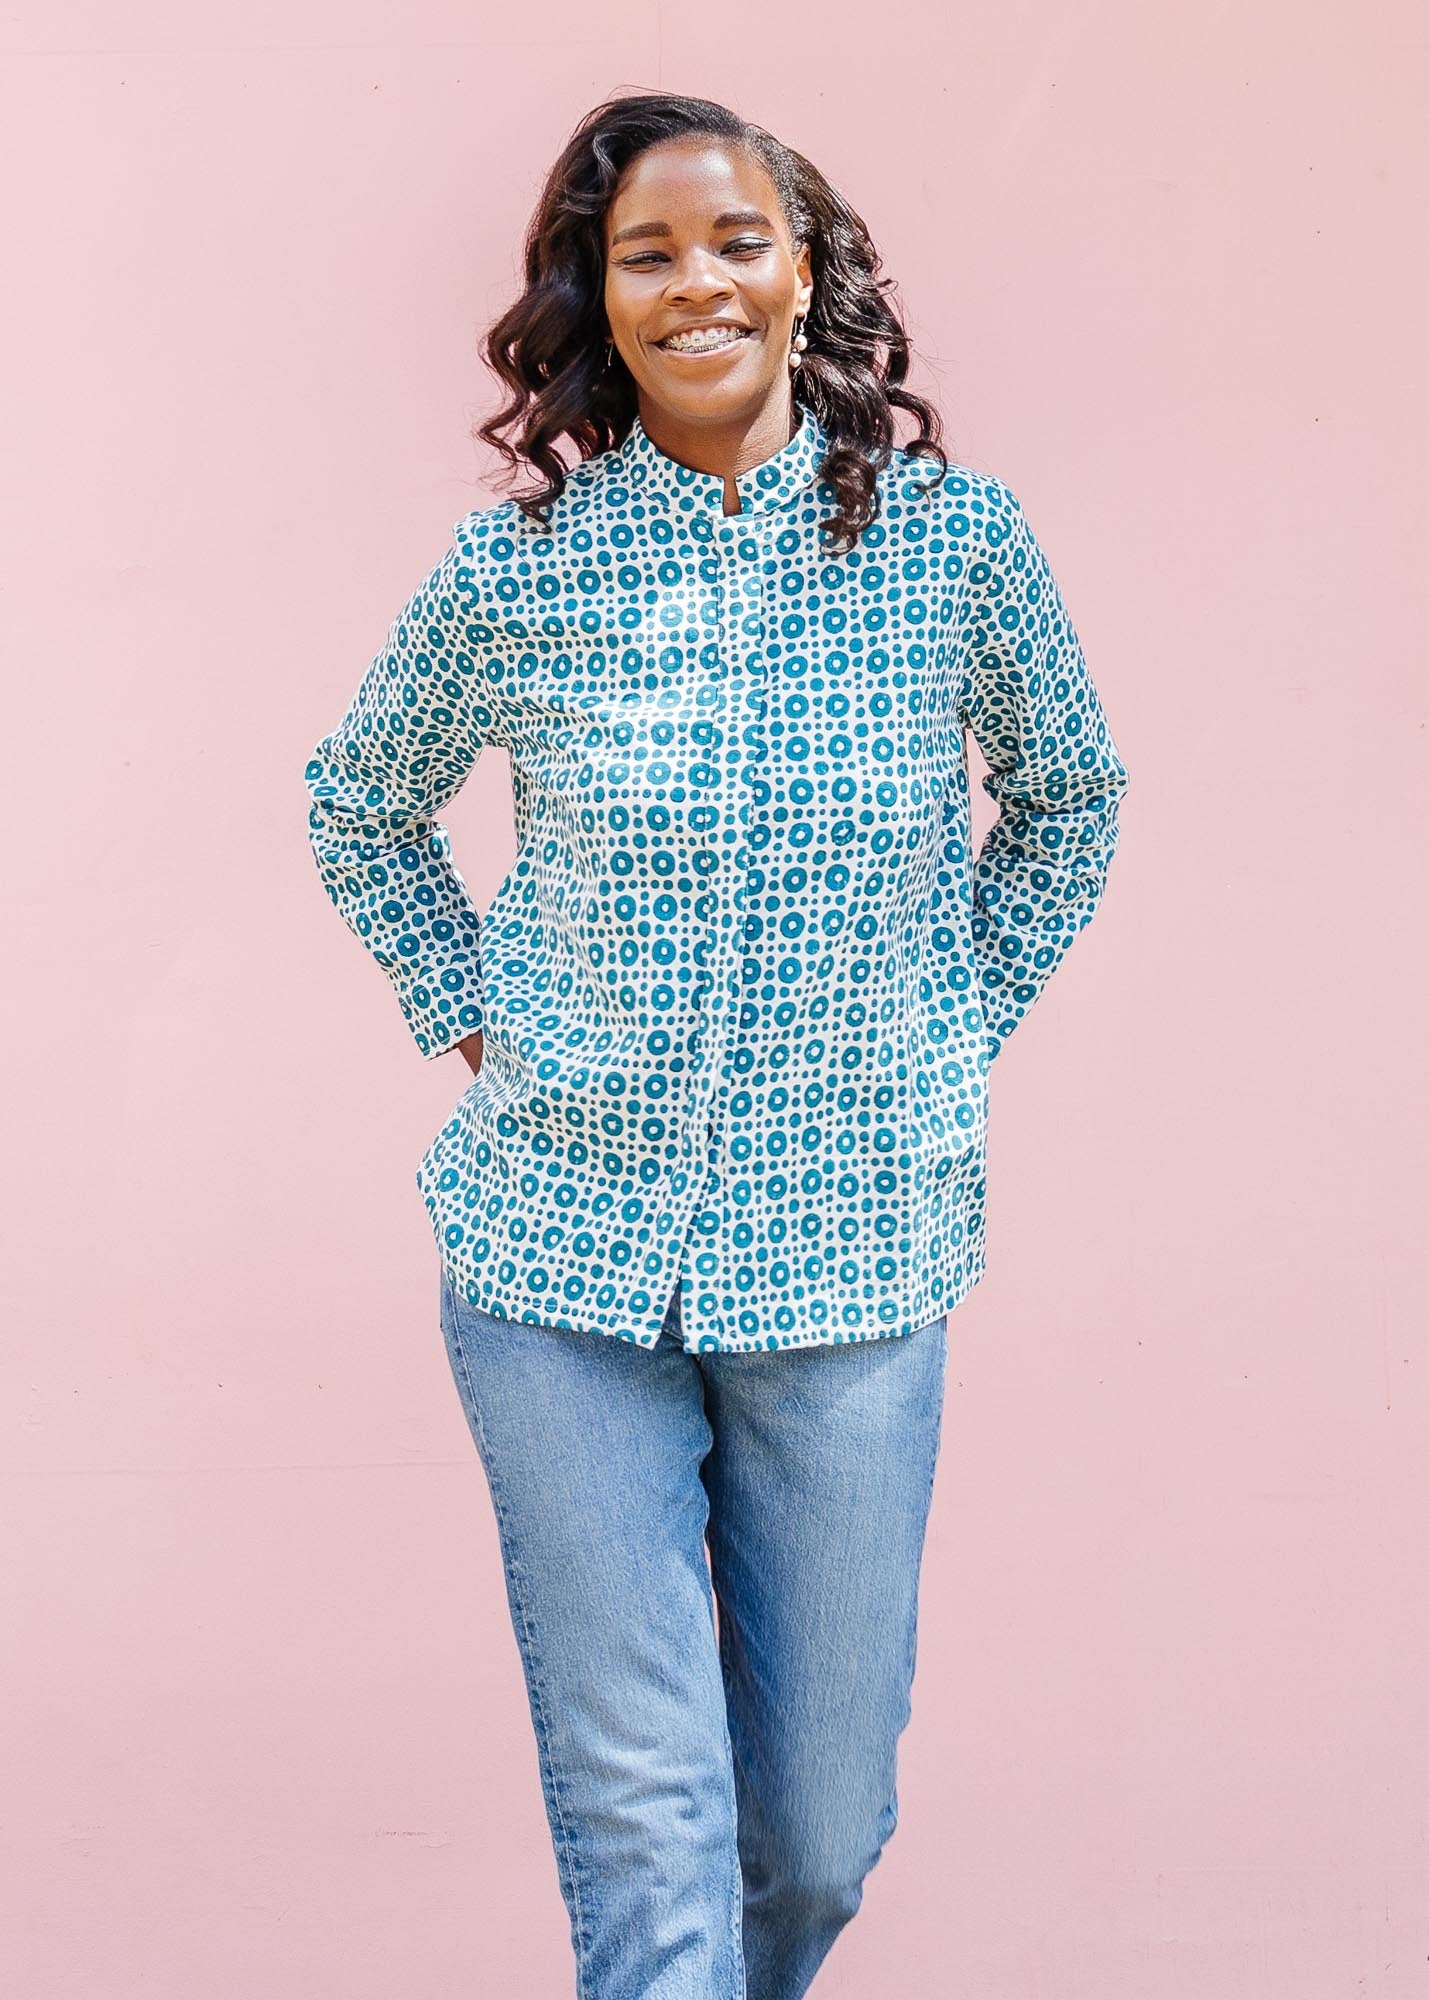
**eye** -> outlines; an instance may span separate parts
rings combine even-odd
[[[739,255],[760,254],[772,247],[770,241],[755,239],[743,239],[726,247],[725,255]],[[649,251],[635,254],[620,260],[623,268],[637,268],[651,261],[664,261],[664,253]]]

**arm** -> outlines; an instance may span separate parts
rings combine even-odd
[[[1000,807],[974,868],[972,932],[993,1059],[1036,1001],[1075,937],[1091,919],[1100,901],[1118,839],[1118,806],[1129,782],[1053,573],[1014,493],[994,477],[986,480],[985,549],[970,571],[971,628],[960,708],[990,768],[982,786]]]
[[[491,688],[469,629],[473,574],[460,543],[451,547],[391,624],[385,645],[370,664],[341,722],[315,746],[306,767],[309,841],[330,900],[388,977],[420,1054],[430,1059],[459,1044],[471,1064],[471,1040],[485,1025],[477,911],[453,862],[447,829],[434,816],[459,790],[494,727]]]

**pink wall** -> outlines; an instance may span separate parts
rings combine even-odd
[[[6,1763],[0,1985],[27,2000],[442,2000],[464,1991],[535,2000],[570,1990],[572,1967],[489,1507],[440,1342],[434,1251],[412,1171],[466,1073],[416,1059],[386,987],[323,900],[306,846],[300,770],[457,516],[492,493],[466,430],[490,405],[474,339],[509,295],[527,211],[545,166],[587,105],[624,85],[661,85],[730,99],[818,160],[866,215],[896,276],[953,451],[1014,485],[1053,558],[1136,784],[1106,905],[995,1079],[990,1276],[957,1316],[897,1834],[816,1990],[875,2000],[1344,2000],[1424,1994],[1429,1916],[1425,1266],[1413,1240],[1424,1213],[1425,318],[1425,44],[1410,6],[955,6],[874,35],[854,8],[656,8],[127,4],[52,6],[9,8],[0,120],[6,143],[6,935],[10,947],[5,1386]],[[506,770],[492,751],[448,816],[471,887],[485,900],[513,857]]]

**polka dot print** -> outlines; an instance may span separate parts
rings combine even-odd
[[[879,475],[879,513],[848,554],[829,553],[826,433],[808,408],[792,441],[736,480],[742,509],[724,513],[724,481],[668,458],[636,421],[623,443],[573,468],[546,533],[509,501],[474,511],[392,625],[343,719],[306,765],[310,840],[328,896],[389,978],[420,1055],[432,1059],[480,1028],[482,1063],[419,1162],[416,1176],[445,1269],[459,1295],[491,1314],[655,1345],[677,1284],[689,1351],[752,1351],[904,1335],[952,1311],[984,1273],[988,1070],[1103,895],[1127,779],[1058,588],[1017,497],[995,477],[958,464],[929,492],[938,464],[897,450]],[[510,755],[518,853],[485,912],[476,912],[438,818],[488,741]],[[976,857],[971,842],[965,731],[981,746],[999,816]]]

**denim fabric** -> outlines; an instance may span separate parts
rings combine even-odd
[[[496,1317],[460,1297],[442,1272],[440,1318],[458,1392],[485,1472],[499,1534],[511,1620],[523,1665],[561,1891],[569,1912],[579,2000],[798,2000],[862,1899],[863,1881],[897,1824],[897,1742],[910,1717],[922,1553],[939,1446],[947,1344],[946,1315],[902,1337],[739,1354],[691,1352],[682,1342],[678,1286],[654,1347]]]

